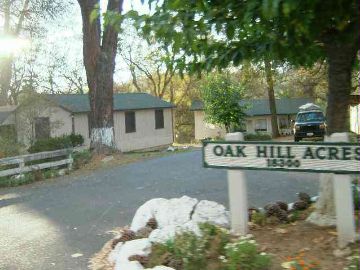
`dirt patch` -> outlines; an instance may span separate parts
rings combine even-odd
[[[282,270],[281,263],[290,259],[288,257],[296,257],[300,255],[306,262],[318,262],[321,270],[342,270],[349,262],[346,256],[339,258],[335,257],[333,253],[336,248],[337,250],[337,238],[335,228],[327,228],[315,226],[303,221],[299,221],[294,223],[274,226],[269,225],[250,230],[255,237],[261,250],[272,255],[272,266],[271,270]],[[355,245],[351,248],[354,249]]]

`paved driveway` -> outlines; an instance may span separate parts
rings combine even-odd
[[[72,269],[86,269],[88,259],[95,252],[99,250],[111,236],[105,232],[115,227],[129,224],[134,213],[141,204],[149,199],[156,197],[163,197],[168,198],[186,195],[202,199],[214,200],[228,206],[226,171],[202,168],[200,150],[145,161],[105,170],[99,170],[91,174],[79,176],[69,176],[32,185],[0,190],[0,269]],[[250,205],[261,206],[271,201],[280,200],[292,201],[296,199],[295,193],[299,191],[306,191],[312,195],[316,194],[318,187],[317,175],[300,173],[288,173],[257,171],[247,172],[249,199]],[[70,256],[79,252],[84,255],[75,259]]]

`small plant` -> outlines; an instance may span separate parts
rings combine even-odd
[[[33,153],[47,151],[51,151],[73,147],[83,144],[84,140],[83,135],[72,134],[70,135],[65,135],[57,137],[53,137],[45,139],[40,139],[35,142],[30,148],[29,146],[28,152]]]
[[[253,212],[251,215],[251,221],[256,224],[260,226],[264,226],[266,223],[266,217],[265,213],[259,212]]]
[[[244,136],[245,141],[269,141],[273,138],[272,137],[269,133],[260,132],[257,132],[255,133],[249,133]]]
[[[342,270],[356,270],[360,269],[360,264],[359,257],[360,259],[359,255],[355,255],[347,257],[348,262],[346,267]],[[356,253],[355,251],[355,254],[359,254],[359,250],[358,249]]]
[[[200,225],[201,237],[191,232],[184,232],[175,236],[174,240],[170,240],[163,244],[153,244],[151,255],[150,253],[146,267],[150,268],[159,265],[164,265],[179,270],[198,270],[202,269],[221,270],[265,270],[269,269],[270,262],[270,258],[267,254],[258,252],[255,240],[252,240],[252,234],[241,238],[234,243],[228,230],[209,224],[205,223]]]
[[[264,270],[269,269],[271,262],[270,256],[263,252],[258,254],[256,241],[253,239],[251,235],[240,237],[238,242],[228,244],[225,247],[225,255],[221,258],[227,270],[239,270],[237,269],[246,270]]]
[[[11,187],[18,186],[31,183],[35,181],[34,175],[31,173],[27,173],[20,176],[12,177],[0,177],[0,187]]]
[[[293,257],[288,257],[286,262],[283,263],[282,266],[284,268],[292,270],[319,270],[321,269],[319,263],[315,260],[310,260],[306,258],[303,252],[300,252],[297,256]]]
[[[82,135],[78,134],[71,134],[70,133],[69,138],[73,147],[75,147],[83,144],[84,142],[84,137]]]
[[[74,162],[73,165],[74,169],[78,169],[80,168],[86,164],[91,161],[92,156],[91,152],[88,150],[82,150],[84,151],[74,152],[73,154],[73,158]]]

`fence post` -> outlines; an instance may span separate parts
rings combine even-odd
[[[20,171],[19,175],[21,179],[24,175],[23,172],[25,166],[25,162],[24,159],[21,159],[19,163],[19,167]]]
[[[229,200],[230,212],[231,228],[233,232],[238,234],[245,235],[248,233],[248,212],[247,195],[247,191],[246,180],[244,172],[240,170],[228,170],[228,180]],[[225,141],[244,141],[244,135],[240,132],[236,133],[229,133],[225,135]]]
[[[72,153],[73,153],[71,149],[68,156],[68,159],[70,159],[70,162],[68,164],[68,170],[71,171],[73,167],[73,162]]]

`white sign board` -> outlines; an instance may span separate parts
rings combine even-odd
[[[323,173],[356,174],[360,172],[360,145],[349,143],[304,143],[270,142],[218,141],[203,141],[203,155],[204,167],[213,168],[239,169],[252,170],[268,170],[291,171],[301,171]]]

